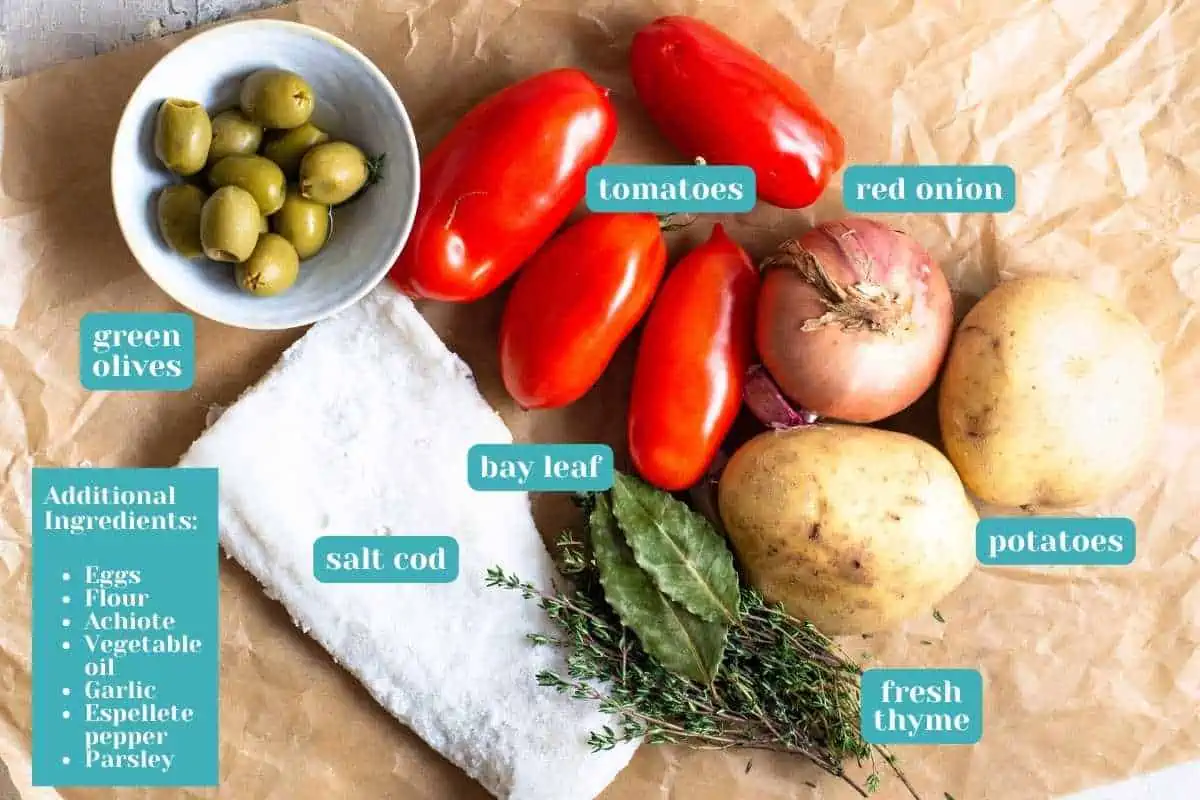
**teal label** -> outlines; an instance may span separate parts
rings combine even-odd
[[[478,491],[524,491],[557,492],[602,491],[612,488],[614,478],[612,449],[606,444],[478,444],[469,449],[467,469],[469,487]]]
[[[182,313],[119,313],[98,312],[85,315],[80,322],[80,379],[84,388],[93,391],[183,391],[192,387],[195,371],[195,337],[193,317]]]
[[[868,669],[863,674],[861,683],[862,693],[861,728],[864,739],[869,743],[879,745],[912,744],[975,744],[982,738],[983,708],[983,682],[979,671],[970,669]]]
[[[315,579],[324,583],[447,583],[456,580],[459,570],[459,549],[456,539],[442,536],[327,536],[316,539],[313,550],[313,570]]]
[[[740,166],[677,165],[604,165],[589,169],[586,180],[586,206],[592,212],[646,212],[658,214],[685,213],[744,213],[753,209],[756,201],[756,179],[752,168]]]
[[[33,469],[33,783],[39,786],[216,786],[218,779],[218,490],[216,469]]]
[[[979,520],[976,533],[977,556],[981,564],[992,566],[1119,566],[1132,564],[1136,551],[1136,531],[1134,521],[1125,518],[1027,517],[992,517]]]
[[[847,168],[843,180],[843,203],[849,211],[863,213],[1002,213],[1012,211],[1016,200],[1016,177],[1011,167],[999,165],[855,165]]]

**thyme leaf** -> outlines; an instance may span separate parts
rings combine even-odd
[[[616,719],[616,723],[591,732],[588,742],[594,751],[610,750],[622,742],[643,740],[652,744],[677,744],[699,749],[755,748],[803,756],[865,797],[881,783],[880,762],[903,782],[913,798],[920,799],[887,749],[866,743],[859,730],[861,668],[810,623],[795,620],[779,605],[769,604],[754,589],[741,588],[739,617],[731,624],[720,668],[709,686],[671,673],[645,651],[604,600],[592,559],[573,536],[559,538],[566,551],[559,554],[561,563],[586,566],[573,577],[573,585],[545,591],[496,566],[487,572],[487,585],[513,591],[538,604],[556,629],[555,636],[532,635],[531,642],[563,650],[566,670],[542,672],[535,676],[537,683],[571,697],[592,702]],[[862,783],[845,770],[848,762],[870,770]]]

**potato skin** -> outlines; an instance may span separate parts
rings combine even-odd
[[[939,420],[945,449],[969,490],[985,502],[1004,507],[1073,507],[1095,502],[1126,484],[1151,450],[1163,422],[1165,390],[1156,345],[1136,318],[1074,280],[1036,276],[1003,283],[987,294],[965,317],[954,337],[939,393]]]
[[[933,607],[968,576],[976,562],[975,541],[976,512],[950,462],[931,445],[908,435],[853,425],[821,424],[780,432],[766,432],[749,441],[732,456],[718,484],[719,511],[746,578],[771,602],[781,602],[794,617],[810,620],[827,635],[866,633],[888,629],[911,617],[932,614]]]

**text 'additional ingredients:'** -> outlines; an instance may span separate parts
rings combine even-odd
[[[33,782],[39,786],[215,786],[218,778],[218,490],[216,469],[47,469],[37,468],[33,477]]]

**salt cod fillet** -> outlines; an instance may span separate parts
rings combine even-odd
[[[632,757],[632,745],[594,754],[585,742],[589,731],[614,722],[591,705],[537,686],[533,676],[541,669],[564,670],[559,652],[530,645],[526,632],[552,632],[537,605],[513,592],[484,586],[485,571],[494,564],[546,588],[557,574],[536,528],[525,493],[473,492],[466,483],[466,451],[477,442],[511,442],[511,432],[479,393],[468,366],[449,351],[408,300],[384,286],[358,305],[310,329],[263,379],[223,413],[186,453],[180,465],[219,467],[221,543],[288,610],[296,624],[361,681],[379,703],[498,798],[513,800],[589,800],[601,792]],[[322,584],[313,579],[313,541],[323,535],[419,535],[453,535],[460,544],[460,578],[444,585]]]

